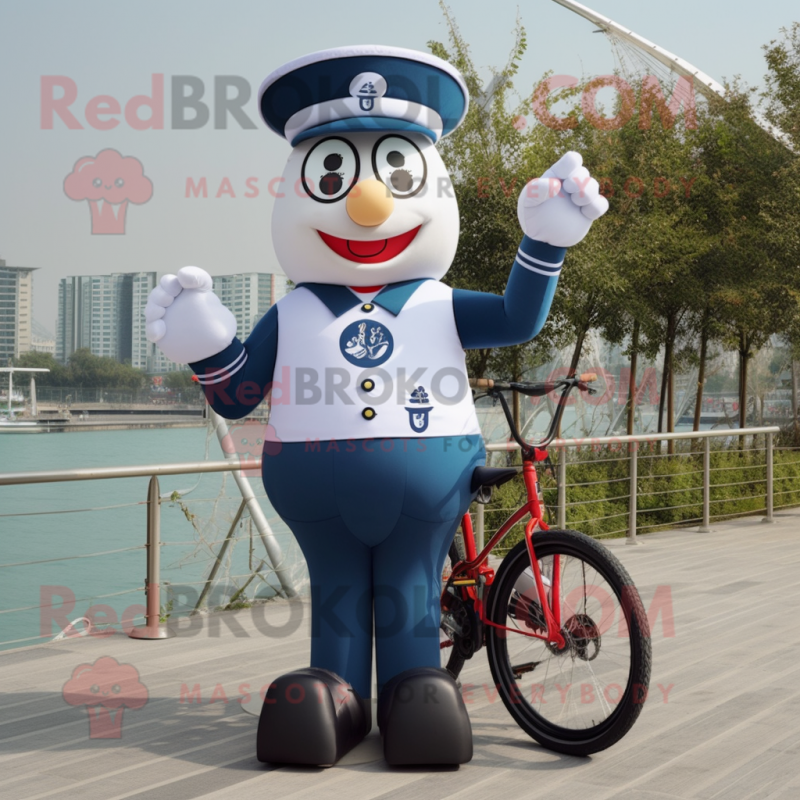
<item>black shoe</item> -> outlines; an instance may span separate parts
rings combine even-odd
[[[384,739],[384,753],[386,761],[391,765],[460,764],[470,762],[473,752],[471,724],[460,691],[452,677],[446,670],[435,668],[417,668],[400,673],[387,683],[380,695],[378,713],[379,726]]]
[[[326,766],[334,764],[362,740],[371,728],[371,709],[369,700],[363,700],[349,684],[333,672],[318,668],[308,668],[282,676],[270,685],[261,712],[257,736],[257,759],[263,762]]]

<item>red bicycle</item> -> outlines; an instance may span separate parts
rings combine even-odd
[[[535,464],[547,461],[547,446],[553,439],[572,389],[595,393],[588,385],[597,376],[588,374],[553,382],[535,383],[509,383],[482,379],[469,381],[473,388],[501,404],[514,439],[521,446],[523,478],[528,500],[503,523],[478,554],[470,514],[466,514],[449,552],[450,572],[443,579],[441,628],[443,664],[457,678],[465,662],[486,645],[491,672],[499,695],[513,718],[527,734],[549,749],[572,755],[586,755],[606,749],[623,737],[637,720],[647,695],[651,666],[650,631],[641,598],[625,568],[607,547],[578,531],[551,529],[543,519],[545,512]],[[543,441],[533,445],[522,440],[503,392],[512,389],[535,398],[561,389],[549,431]],[[478,468],[472,481],[478,502],[488,503],[492,490],[520,474],[519,468]],[[503,559],[496,573],[488,564],[490,553],[515,525],[528,517],[523,538]]]

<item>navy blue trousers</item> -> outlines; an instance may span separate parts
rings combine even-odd
[[[312,635],[311,666],[332,670],[350,683],[363,698],[371,697],[372,636],[374,631],[379,689],[396,674],[413,667],[439,666],[440,578],[444,559],[460,520],[472,501],[471,482],[473,470],[485,462],[485,451],[480,435],[447,438],[389,439],[283,443],[279,454],[263,456],[263,480],[271,504],[295,534],[309,567],[312,602]]]

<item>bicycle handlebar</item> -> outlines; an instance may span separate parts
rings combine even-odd
[[[469,384],[472,388],[485,390],[486,394],[500,401],[513,437],[522,449],[524,457],[530,457],[536,448],[545,448],[553,439],[566,407],[566,400],[572,389],[577,388],[590,394],[596,394],[596,390],[587,385],[597,380],[597,373],[584,373],[578,376],[552,381],[535,383],[527,382],[506,382],[483,378],[477,379],[469,379]],[[523,440],[514,422],[513,415],[503,394],[507,390],[513,390],[530,397],[543,396],[560,388],[561,391],[549,430],[544,439],[536,445]]]
[[[491,389],[495,388],[501,390],[514,389],[518,391],[523,391],[526,389],[538,389],[546,387],[551,387],[545,391],[551,391],[553,387],[557,387],[567,381],[576,381],[579,383],[590,383],[597,380],[597,373],[584,373],[579,376],[554,382],[526,383],[506,382],[496,381],[492,379],[480,378],[469,378],[469,385],[471,388],[482,389]]]

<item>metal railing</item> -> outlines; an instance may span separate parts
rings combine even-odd
[[[558,454],[556,476],[556,524],[559,529],[567,527],[567,509],[580,503],[567,503],[567,488],[581,485],[567,483],[568,454],[569,450],[613,448],[626,454],[622,459],[629,462],[627,482],[629,487],[628,495],[614,498],[618,500],[628,499],[627,513],[623,512],[611,516],[627,516],[627,527],[613,533],[626,532],[626,544],[637,544],[639,504],[639,452],[641,444],[688,440],[701,440],[703,444],[702,486],[702,510],[702,517],[697,519],[699,532],[708,532],[712,516],[711,443],[713,439],[728,439],[763,436],[765,440],[765,493],[765,511],[764,522],[772,522],[774,511],[774,435],[781,432],[779,427],[760,427],[756,428],[617,436],[557,439],[547,447]],[[485,510],[483,505],[477,505],[475,527],[477,540],[481,545],[485,538]],[[515,441],[504,444],[489,444],[486,448],[489,453],[511,452],[520,450]],[[676,458],[697,453],[677,453],[669,458]],[[515,509],[507,509],[509,514]],[[586,503],[601,501],[590,500]]]
[[[160,551],[162,544],[160,536],[160,508],[162,500],[158,476],[233,472],[238,484],[246,484],[239,510],[225,541],[229,541],[245,506],[254,518],[263,513],[242,471],[244,465],[235,460],[167,464],[10,473],[0,473],[0,487],[17,485],[143,477],[150,477],[147,500],[147,533],[145,546],[147,553],[147,570],[145,582],[146,608],[144,627],[133,627],[126,632],[131,638],[152,639],[168,638],[167,628],[160,623],[161,603]],[[293,598],[296,594],[290,574],[284,565],[280,547],[269,531],[258,531],[272,564],[272,568],[286,596]],[[260,469],[260,459],[246,464],[247,470]],[[207,587],[217,570],[212,570],[212,574],[204,582]],[[216,558],[218,562],[225,551],[221,551]],[[64,560],[65,557],[50,560]],[[17,566],[10,564],[1,566]]]
[[[149,387],[138,389],[130,389],[87,387],[55,387],[36,383],[36,398],[39,404],[59,405],[65,408],[79,406],[83,404],[102,404],[108,407],[134,405],[178,404],[195,409],[205,406],[205,399],[200,389],[195,385],[171,390],[165,387],[162,391],[155,391]],[[30,389],[23,385],[18,390],[26,401],[30,400]]]
[[[708,531],[712,516],[711,441],[716,438],[764,437],[765,468],[764,521],[772,523],[774,510],[774,435],[781,431],[776,426],[733,430],[555,440],[549,448],[558,453],[556,488],[557,497],[556,512],[558,527],[567,527],[569,508],[581,505],[584,501],[569,503],[567,499],[568,488],[584,485],[567,483],[568,453],[571,449],[612,447],[626,454],[615,460],[627,460],[629,464],[627,479],[629,486],[629,494],[616,499],[628,499],[626,536],[629,544],[637,543],[639,504],[639,445],[674,440],[703,440],[702,477],[702,509],[699,531]],[[160,509],[159,476],[231,472],[246,483],[241,469],[260,470],[261,459],[250,461],[245,465],[235,460],[195,462],[0,474],[0,486],[140,477],[150,477],[147,501],[147,574],[145,588],[147,599],[146,625],[142,628],[133,628],[128,634],[136,638],[164,638],[167,634],[160,622]],[[273,568],[285,593],[290,597],[295,594],[291,578],[282,561],[280,547],[269,535],[261,537]],[[242,500],[234,522],[222,544],[230,540],[235,526],[245,505],[258,504],[254,497],[243,492]],[[476,535],[481,543],[485,537],[484,506],[478,504],[476,514]],[[487,445],[489,453],[514,451],[519,449],[515,443]],[[697,451],[669,456],[649,454],[647,458],[698,456]],[[207,588],[215,574],[214,570],[202,583]],[[216,557],[218,563],[224,552],[222,547]],[[800,495],[799,489],[778,492],[784,494],[795,491]]]

